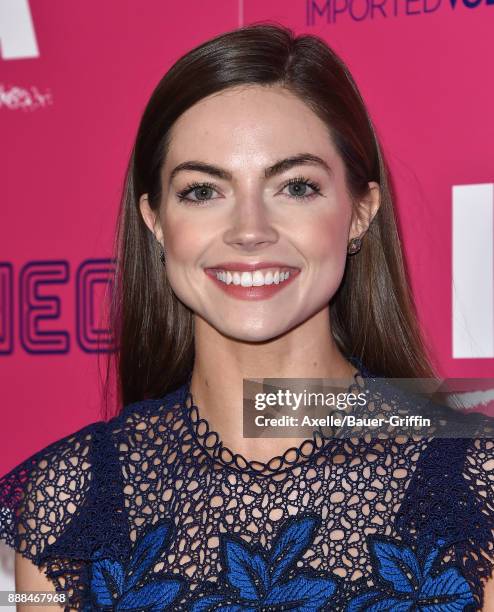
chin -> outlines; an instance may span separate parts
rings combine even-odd
[[[274,339],[290,331],[291,327],[284,327],[264,325],[258,329],[252,328],[247,329],[245,325],[232,327],[226,329],[217,328],[225,336],[237,341],[248,342],[266,342]]]

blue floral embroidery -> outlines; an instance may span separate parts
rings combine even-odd
[[[335,580],[300,573],[285,580],[283,578],[312,541],[316,518],[306,516],[302,518],[293,518],[288,521],[275,540],[270,551],[263,551],[252,548],[243,541],[227,536],[222,537],[223,554],[225,559],[224,583],[225,587],[221,593],[204,594],[197,599],[191,608],[191,612],[205,612],[209,610],[255,612],[262,605],[270,610],[289,609],[304,612],[315,612],[330,601],[336,587]]]
[[[157,578],[153,576],[141,587],[136,586],[140,580],[144,578],[161,551],[169,543],[170,524],[161,524],[149,530],[135,542],[126,565],[105,556],[98,550],[93,556],[92,573],[90,585],[94,603],[103,609],[108,608],[115,611],[136,610],[148,610],[152,612],[162,611],[166,606],[175,600],[183,585],[183,580],[172,578]],[[93,610],[93,607],[86,607],[87,610]]]
[[[208,585],[217,591],[208,590],[195,597],[189,609],[193,612],[255,612],[261,609],[307,612],[334,609],[334,596],[337,583],[333,578],[296,571],[294,565],[313,540],[317,517],[305,515],[287,521],[268,551],[259,549],[234,536],[222,535],[221,543],[225,569],[218,584]],[[446,541],[439,539],[422,561],[408,546],[384,537],[370,536],[369,541],[373,565],[378,584],[377,588],[363,591],[348,603],[345,612],[402,612],[420,609],[424,612],[462,611],[475,601],[469,584],[456,567],[432,570]],[[160,553],[169,543],[171,523],[167,521],[148,530],[133,546],[127,563],[123,564],[98,551],[93,555],[92,574],[90,584],[93,601],[82,609],[87,612],[97,609],[121,611],[141,611],[160,612],[176,601],[187,581],[170,576],[157,578],[152,574],[146,577]]]
[[[432,547],[422,565],[410,547],[393,543],[385,538],[369,537],[370,546],[373,557],[373,565],[382,588],[364,592],[351,600],[345,612],[382,612],[386,611],[399,612],[418,609],[428,612],[455,611],[463,611],[467,605],[475,603],[470,586],[457,568],[448,567],[441,572],[431,572],[433,566],[445,541],[440,539],[436,542],[436,546]]]

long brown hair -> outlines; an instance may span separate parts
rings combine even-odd
[[[378,181],[381,191],[381,205],[364,238],[360,252],[348,258],[342,283],[330,303],[330,320],[335,341],[344,355],[356,357],[374,374],[390,377],[423,378],[436,376],[417,319],[399,237],[388,171],[374,128],[358,89],[345,64],[321,38],[313,35],[295,35],[288,27],[272,22],[259,22],[222,34],[196,47],[178,60],[156,86],[143,113],[126,173],[115,244],[116,271],[110,313],[117,349],[109,358],[114,361],[119,405],[164,395],[185,382],[194,362],[193,313],[172,291],[164,267],[160,262],[155,238],[142,219],[139,208],[139,196],[148,192],[151,209],[158,210],[162,191],[160,172],[168,150],[170,130],[175,121],[188,109],[207,96],[240,84],[281,85],[304,101],[326,125],[345,166],[347,189],[354,203],[366,195],[369,181]]]

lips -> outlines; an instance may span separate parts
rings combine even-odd
[[[288,265],[285,263],[277,261],[269,261],[265,262],[252,263],[240,262],[222,262],[210,267],[206,268],[206,270],[215,270],[238,271],[248,271],[252,272],[256,270],[267,268],[281,268],[286,269],[297,270],[300,268]]]
[[[217,271],[213,268],[209,268],[204,270],[206,274],[214,283],[214,284],[231,297],[241,300],[261,300],[268,299],[285,290],[297,277],[300,272],[299,268],[290,268],[290,272],[289,277],[281,282],[268,285],[254,286],[245,286],[225,283],[217,277]],[[228,265],[232,265],[232,270],[239,272],[248,272],[253,270],[239,270],[238,263],[228,262]],[[274,262],[276,267],[281,269],[286,268],[278,262]],[[272,267],[272,261],[267,266],[267,262],[263,262],[262,267]],[[254,269],[261,269],[258,263]]]

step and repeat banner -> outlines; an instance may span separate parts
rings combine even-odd
[[[196,45],[224,31],[252,22],[270,20],[285,24],[298,33],[314,33],[324,38],[348,64],[366,101],[388,160],[397,196],[396,206],[420,318],[442,377],[494,377],[494,84],[491,65],[494,54],[494,0],[189,0],[183,3],[170,0],[0,0],[0,105],[1,147],[0,299],[1,473],[48,443],[102,417],[101,379],[112,338],[99,322],[98,307],[113,273],[112,245],[124,171],[142,110],[154,86],[176,59]]]

